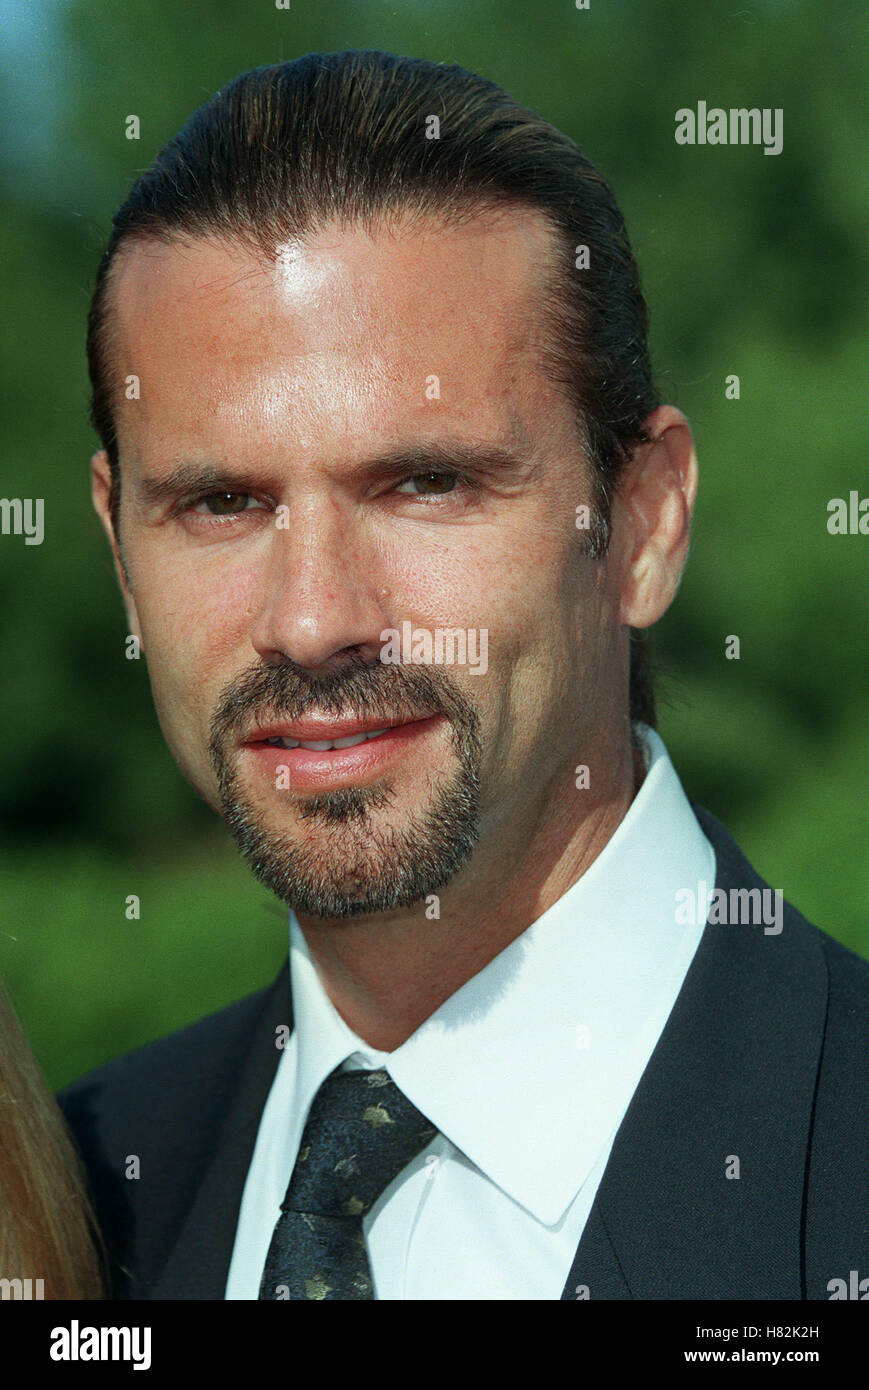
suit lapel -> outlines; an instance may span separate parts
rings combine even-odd
[[[266,996],[245,1057],[239,1057],[238,1081],[227,1103],[226,1114],[214,1152],[205,1165],[203,1179],[163,1271],[145,1296],[155,1299],[189,1300],[223,1299],[235,1237],[241,1199],[263,1109],[281,1055],[276,1043],[276,1031],[281,1025],[293,1030],[288,961]]]
[[[621,1125],[562,1298],[575,1298],[576,1285],[587,1284],[590,1298],[685,1299],[798,1299],[803,1297],[801,1226],[811,1118],[827,1001],[827,974],[819,944],[799,914],[786,905],[782,933],[766,935],[761,925],[707,925],[682,990]],[[720,824],[696,806],[695,811],[717,854],[717,886],[723,889],[765,887]]]
[[[561,1297],[561,1301],[609,1300],[624,1300],[632,1297],[614,1247],[604,1223],[599,1202],[595,1201],[588,1218],[576,1256]]]

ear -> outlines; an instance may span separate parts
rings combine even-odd
[[[139,621],[135,602],[133,598],[112,519],[111,511],[113,484],[110,462],[106,451],[99,451],[91,458],[91,492],[93,505],[107,535],[112,551],[116,574],[127,614],[128,632],[138,638],[140,650],[144,651]]]
[[[678,589],[689,548],[691,523],[698,481],[698,465],[691,428],[684,414],[673,406],[661,406],[644,421],[651,442],[636,447],[613,504],[614,537],[618,533],[621,562],[620,622],[629,627],[646,628],[655,623],[669,607]]]

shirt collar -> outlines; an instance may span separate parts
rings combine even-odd
[[[387,1054],[371,1048],[343,1021],[323,988],[294,913],[290,912],[290,969],[298,1053],[298,1098],[307,1107],[326,1075],[348,1058],[358,1065],[383,1066],[418,1109],[496,1185],[547,1226],[559,1222],[618,1127],[674,1003],[703,931],[703,924],[676,924],[677,889],[701,880],[715,882],[715,856],[692,811],[662,740],[653,729],[643,729],[648,772],[626,815],[598,857],[561,898],[429,1017],[401,1046]]]

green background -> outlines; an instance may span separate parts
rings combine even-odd
[[[97,261],[113,213],[133,178],[199,102],[240,70],[313,51],[367,46],[463,64],[493,79],[569,133],[610,179],[625,213],[651,308],[653,353],[664,394],[690,416],[699,448],[701,482],[692,554],[676,603],[657,629],[662,731],[689,795],[723,819],[762,875],[819,926],[868,957],[865,779],[868,764],[866,537],[827,534],[827,501],[857,488],[867,496],[867,163],[866,64],[869,12],[849,0],[741,0],[737,8],[688,0],[595,0],[582,12],[570,0],[362,3],[293,0],[289,12],[259,3],[6,0],[1,94],[0,245],[6,290],[2,361],[6,427],[0,495],[45,498],[46,536],[41,547],[0,536],[2,711],[0,742],[0,971],[53,1086],[271,980],[286,954],[286,914],[240,862],[227,835],[183,781],[164,745],[151,705],[144,663],[124,659],[125,622],[106,547],[90,505],[84,322]],[[765,157],[762,147],[678,147],[673,139],[677,108],[708,106],[784,108],[784,152]],[[140,895],[141,920],[125,919],[126,895]],[[727,374],[740,375],[741,399],[725,400]],[[724,659],[727,635],[740,636],[741,660]],[[126,115],[140,116],[141,140],[125,139]]]

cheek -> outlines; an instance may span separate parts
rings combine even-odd
[[[226,563],[210,561],[172,574],[164,574],[159,586],[143,586],[137,594],[137,604],[153,696],[163,730],[173,742],[190,730],[191,723],[206,730],[221,687],[238,672],[240,665],[256,658],[248,639],[255,588],[252,572]]]
[[[512,608],[508,610],[513,651],[510,675],[511,715],[527,749],[536,739],[552,749],[571,737],[576,722],[585,723],[591,714],[592,692],[598,685],[598,674],[608,630],[598,568],[577,553],[568,540],[546,555],[537,550],[523,571],[524,585],[512,595]]]
[[[388,573],[389,594],[383,601],[384,612],[394,621],[413,617],[420,625],[476,627],[488,626],[495,610],[491,577],[497,566],[479,543],[427,543],[421,536],[416,543],[410,542],[391,548],[385,568]]]
[[[487,726],[490,765],[501,770],[536,757],[541,739],[550,747],[564,734],[564,709],[576,695],[576,615],[586,594],[578,595],[576,582],[565,575],[566,566],[576,564],[564,540],[531,515],[524,526],[470,529],[452,541],[449,551],[433,556],[408,551],[400,571],[410,602],[421,614],[420,621],[487,631],[488,669],[484,674],[461,673],[462,684]]]
[[[509,525],[500,517],[497,524],[461,524],[442,540],[420,530],[385,548],[385,567],[391,572],[390,596],[384,603],[392,617],[417,616],[420,623],[488,629],[490,644],[509,658],[517,632],[523,627],[534,600],[528,589],[540,583],[541,571],[546,572],[551,561],[542,555],[537,562],[528,557],[527,532],[517,525]]]

